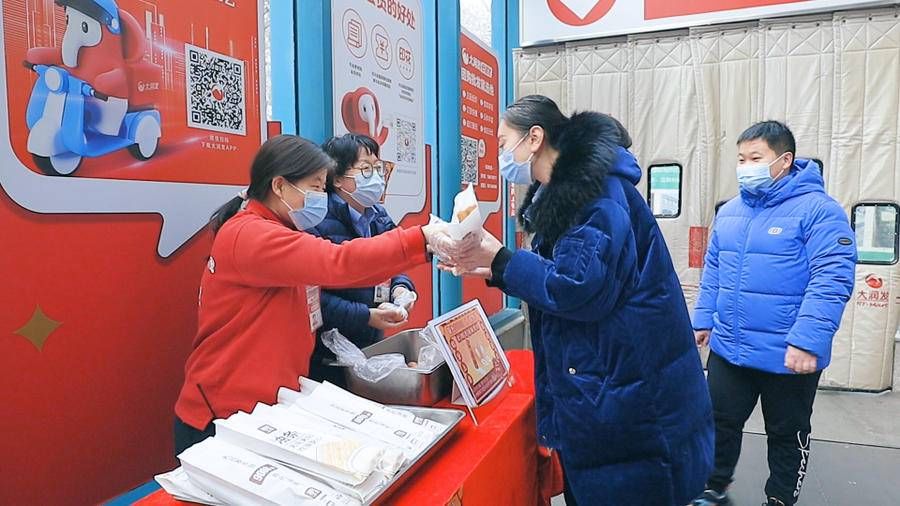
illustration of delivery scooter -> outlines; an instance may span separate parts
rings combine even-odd
[[[27,52],[25,65],[38,74],[25,115],[29,132],[27,147],[39,169],[49,175],[71,175],[78,169],[84,157],[98,157],[126,148],[139,160],[147,160],[156,153],[161,135],[161,118],[156,106],[161,85],[161,67],[144,60],[145,39],[143,29],[131,15],[118,9],[114,0],[56,0],[66,11],[67,25],[61,48],[33,48]]]

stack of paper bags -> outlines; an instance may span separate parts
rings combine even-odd
[[[183,467],[156,477],[161,486],[176,499],[217,506],[223,504],[262,504],[357,505],[370,502],[389,485],[391,480],[406,463],[425,452],[446,428],[443,424],[417,417],[406,411],[392,409],[350,393],[333,385],[300,378],[301,392],[281,388],[278,393],[278,404],[271,406],[259,402],[251,413],[239,412],[226,419],[215,420],[216,434],[178,455]]]
[[[191,447],[179,455],[184,471],[191,482],[223,503],[231,505],[253,505],[260,504],[283,505],[287,504],[325,506],[335,505],[348,506],[358,506],[362,501],[341,493],[305,475],[258,454],[226,442],[216,437],[211,437]]]

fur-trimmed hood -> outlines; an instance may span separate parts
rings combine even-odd
[[[623,147],[619,127],[613,119],[606,115],[594,112],[581,112],[573,115],[562,127],[553,146],[559,153],[549,183],[544,185],[536,181],[529,189],[519,213],[519,220],[527,232],[541,235],[543,244],[551,246],[570,228],[576,224],[587,206],[599,198],[604,192],[606,177],[611,173],[624,177],[635,184],[640,180],[641,172],[634,157]]]

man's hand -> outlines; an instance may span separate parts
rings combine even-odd
[[[709,330],[694,330],[696,346],[700,347],[707,346],[709,343],[711,331]]]
[[[789,345],[786,353],[784,363],[785,367],[797,374],[810,374],[816,372],[817,368],[817,356]]]

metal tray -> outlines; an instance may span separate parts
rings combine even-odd
[[[446,425],[447,427],[431,445],[415,459],[406,463],[382,491],[377,494],[371,501],[364,503],[368,505],[388,505],[385,501],[403,485],[424,463],[435,455],[441,447],[445,445],[456,431],[459,423],[466,416],[463,411],[454,409],[415,407],[394,405],[389,407],[410,412],[419,417],[435,421]]]
[[[430,370],[403,368],[395,369],[386,377],[376,383],[369,382],[357,376],[351,368],[333,362],[329,366],[343,368],[347,391],[382,404],[429,407],[450,395],[453,381],[449,366],[444,362]],[[360,350],[368,357],[390,353],[401,353],[407,362],[417,360],[420,349],[429,344],[420,334],[421,329],[412,329],[394,335]]]

